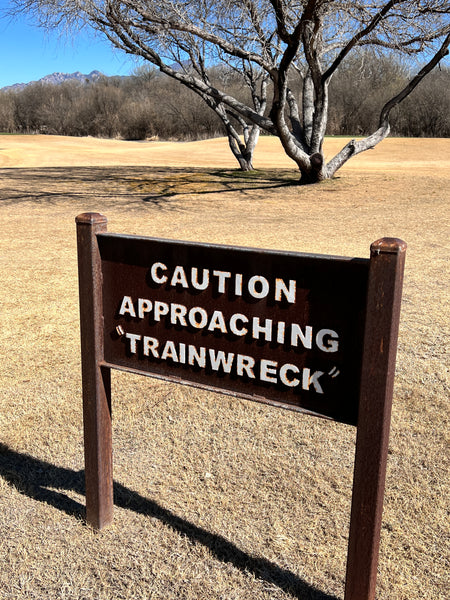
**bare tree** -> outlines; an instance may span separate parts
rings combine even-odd
[[[331,177],[352,157],[376,145],[390,133],[389,119],[392,109],[400,104],[447,54],[450,41],[450,3],[446,0],[236,0],[105,0],[13,0],[16,11],[31,12],[42,26],[52,26],[88,24],[106,36],[115,46],[149,61],[164,73],[189,87],[225,113],[235,115],[279,137],[285,152],[297,165],[302,175],[302,181],[312,183]],[[378,119],[378,125],[370,135],[360,141],[352,140],[326,164],[323,154],[323,142],[327,125],[330,81],[352,53],[361,47],[374,48],[387,55],[403,55],[421,60],[423,67],[384,104]],[[195,69],[181,70],[173,66],[174,53],[182,60],[191,61],[191,48],[200,49],[206,66],[225,60],[237,67],[245,63],[267,75],[271,82],[271,98],[264,112],[228,93],[226,89],[212,84]],[[295,81],[302,90],[300,98],[295,92]]]
[[[16,106],[15,99],[12,92],[7,92],[5,93],[0,93],[0,131],[7,133],[12,133],[16,130],[17,126],[16,115]]]
[[[228,61],[226,56],[222,56],[221,61],[227,67],[219,71],[211,69],[208,48],[195,37],[189,34],[175,34],[171,33],[171,39],[165,50],[167,62],[168,56],[173,61],[171,65],[161,70],[172,77],[174,69],[181,77],[175,78],[180,82],[199,95],[203,100],[218,116],[226,131],[230,149],[243,171],[253,170],[253,156],[260,132],[259,126],[232,109],[219,99],[192,84],[192,77],[199,80],[211,90],[216,83],[213,79],[229,90],[230,77],[238,80],[250,93],[251,105],[258,115],[264,115],[267,103],[267,90],[268,74],[249,61],[241,60],[238,66]]]

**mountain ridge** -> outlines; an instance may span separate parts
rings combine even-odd
[[[96,81],[105,75],[97,70],[93,70],[88,74],[84,74],[79,71],[72,73],[55,72],[36,80],[25,83],[18,83],[3,87],[0,91],[20,91],[29,86],[38,83],[53,85],[59,85],[68,81],[78,81],[81,83]]]

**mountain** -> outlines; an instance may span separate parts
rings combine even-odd
[[[48,75],[36,81],[32,81],[27,83],[19,83],[1,88],[2,91],[19,91],[30,85],[38,83],[54,85],[58,85],[67,81],[77,81],[84,83],[92,81],[96,81],[104,75],[100,72],[95,70],[86,75],[78,71],[70,74],[58,72]]]

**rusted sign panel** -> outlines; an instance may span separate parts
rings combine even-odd
[[[316,414],[356,425],[357,421],[362,349],[369,260],[267,251],[99,233],[97,237],[100,251],[103,280],[104,364],[203,387]]]
[[[113,520],[112,437],[110,369],[114,367],[220,391],[357,425],[355,464],[347,566],[345,600],[375,600],[375,591],[394,377],[406,244],[397,238],[383,238],[370,245],[370,260],[274,252],[106,234],[106,217],[97,213],[82,213],[77,218],[86,493],[86,519],[93,526],[100,529]]]

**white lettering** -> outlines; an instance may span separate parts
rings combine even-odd
[[[200,307],[194,307],[190,309],[188,315],[188,319],[190,324],[197,329],[203,328],[207,325],[208,317],[207,311]],[[196,315],[200,315],[200,321],[197,320]]]
[[[180,325],[186,327],[187,325],[186,319],[185,317],[187,313],[187,309],[184,305],[171,303],[170,308],[170,323],[176,325],[178,320]]]
[[[168,279],[166,275],[158,275],[158,269],[165,271],[167,270],[167,266],[162,263],[158,262],[153,264],[150,270],[152,280],[156,283],[161,284],[165,283]]]
[[[285,323],[281,321],[277,323],[277,342],[280,344],[284,343],[285,339]]]
[[[309,391],[310,385],[313,384],[314,388],[317,393],[324,394],[323,390],[318,380],[324,373],[320,371],[316,371],[310,376],[310,369],[304,367],[303,371],[302,384],[302,388]]]
[[[218,277],[219,280],[218,285],[218,292],[221,293],[225,293],[225,280],[231,277],[231,273],[229,272],[222,271],[218,270],[214,270],[213,273],[214,276]]]
[[[176,266],[173,272],[172,278],[170,282],[170,285],[174,287],[179,284],[183,286],[181,287],[188,288],[188,284],[185,273],[184,268],[181,266]]]
[[[191,270],[191,282],[193,287],[198,290],[206,290],[209,285],[209,270],[203,269],[202,283],[198,283],[198,270],[195,266]]]
[[[214,311],[214,312],[211,318],[208,328],[209,331],[215,331],[213,330],[218,329],[223,333],[227,333],[227,331],[223,314],[221,311]]]
[[[260,380],[271,383],[277,383],[277,370],[278,362],[274,361],[262,359],[260,363]]]
[[[213,270],[211,275],[209,268],[190,267],[190,280],[187,274],[186,267],[179,265],[175,266],[170,274],[167,265],[161,262],[154,262],[150,268],[150,278],[155,283],[161,285],[167,282],[173,287],[181,286],[187,290],[190,286],[196,290],[204,291],[211,285],[210,276],[216,277],[217,293],[225,294],[228,280],[233,287],[235,296],[242,296],[244,288],[244,275],[240,273],[233,273],[219,269]],[[280,302],[284,300],[292,304],[296,303],[296,280],[291,279],[287,280],[277,277],[270,281],[262,275],[253,275],[245,282],[249,295],[259,300],[265,298],[271,293],[276,302]]]
[[[169,312],[169,306],[166,302],[155,301],[154,304],[154,317],[155,321],[159,321],[161,320],[161,316],[166,316]]]
[[[260,339],[260,334],[264,334],[265,341],[272,341],[272,319],[265,319],[264,325],[260,325],[260,321],[259,317],[254,317],[252,321],[252,337],[255,339]]]
[[[288,363],[281,366],[279,373],[280,379],[283,384],[289,387],[294,387],[298,386],[300,382],[298,378],[289,379],[286,372],[291,371],[298,374],[300,372],[298,368],[294,365]]]
[[[147,336],[144,336],[143,343],[143,352],[145,356],[149,356],[151,351],[154,358],[159,358],[159,354],[157,349],[159,345],[159,341],[155,338]]]
[[[254,374],[253,369],[255,361],[252,357],[239,354],[237,356],[237,372],[238,376],[243,376],[245,370],[246,375],[250,378],[256,379]]]
[[[165,344],[163,351],[161,355],[161,359],[166,360],[169,358],[173,360],[174,362],[178,362],[178,358],[174,342],[169,340]]]
[[[243,286],[243,278],[242,274],[236,274],[235,277],[235,295],[238,296],[242,296]]]
[[[303,333],[299,325],[294,322],[291,326],[291,346],[298,347],[298,338],[300,338],[302,344],[305,348],[310,349],[312,348],[312,326],[305,326],[305,333]]]
[[[251,277],[248,283],[248,290],[251,296],[255,298],[260,299],[264,298],[268,295],[269,291],[269,283],[265,277],[256,275]],[[259,284],[261,288],[260,291],[257,291],[256,284]]]
[[[306,367],[301,370],[296,365],[289,363],[280,365],[277,361],[262,359],[258,361],[250,356],[203,347],[178,343],[170,340],[165,341],[161,352],[159,340],[153,337],[130,333],[126,333],[125,337],[129,340],[129,353],[138,354],[138,342],[142,341],[142,351],[144,356],[186,364],[186,359],[189,366],[205,369],[208,363],[212,371],[230,374],[234,369],[237,376],[256,380],[255,367],[260,381],[272,384],[280,383],[289,388],[301,386],[303,390],[324,394],[321,381],[324,372],[317,370],[313,372]],[[334,367],[329,374],[334,377],[340,372]]]
[[[231,316],[229,323],[230,330],[234,335],[241,336],[248,334],[248,329],[244,327],[238,328],[237,323],[238,319],[244,323],[248,323],[248,318],[244,315],[237,313]]]
[[[138,301],[138,317],[143,320],[145,313],[149,313],[152,309],[152,303],[150,300],[139,298]]]
[[[186,360],[186,346],[184,343],[180,343],[179,346],[179,361],[180,363],[185,364]]]
[[[276,278],[275,283],[275,301],[282,301],[282,294],[285,294],[286,300],[290,303],[295,303],[296,299],[296,280],[289,280],[289,287],[287,287],[284,281],[280,278]]]
[[[217,351],[217,355],[213,349],[209,349],[209,354],[212,370],[218,371],[221,366],[225,373],[230,373],[234,359],[234,353],[227,353],[227,357],[223,351]]]
[[[135,309],[134,308],[132,298],[128,296],[124,296],[122,302],[121,307],[118,314],[123,315],[128,314],[132,317],[136,317]]]
[[[189,365],[194,366],[195,361],[200,368],[205,368],[206,362],[206,347],[200,347],[198,352],[196,347],[192,345],[188,345],[188,361]]]
[[[137,341],[141,341],[141,335],[129,333],[126,333],[126,339],[127,337],[130,341],[130,351],[132,354],[136,354],[137,350]]]
[[[337,352],[339,344],[338,341],[338,334],[334,331],[330,329],[321,329],[316,336],[316,343],[319,349],[325,352]],[[328,338],[325,344],[324,339],[327,335],[327,339]]]

